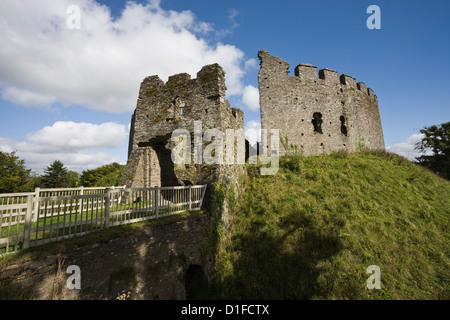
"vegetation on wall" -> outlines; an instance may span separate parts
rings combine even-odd
[[[280,140],[288,154],[280,159],[280,171],[274,176],[259,176],[260,165],[248,166],[249,173],[242,181],[244,193],[216,182],[211,202],[213,210],[227,204],[229,218],[227,229],[219,222],[210,240],[204,247],[203,261],[213,245],[217,245],[211,290],[204,290],[200,298],[249,299],[450,299],[450,258],[447,251],[450,246],[449,222],[450,204],[450,183],[432,172],[397,155],[381,152],[366,152],[364,140],[360,135],[356,141],[359,153],[349,154],[340,151],[329,155],[302,157],[286,137]],[[450,123],[423,128],[424,139],[416,146],[420,150],[431,149],[433,154],[418,158],[420,164],[433,170],[445,177],[450,155],[448,144]],[[16,192],[32,188],[33,180],[23,162],[13,153],[0,152],[1,175],[0,190]],[[124,166],[115,163],[83,172],[79,181],[85,186],[117,186],[123,173]],[[53,182],[59,186],[67,181],[70,173],[60,161],[54,161],[45,171],[41,183],[49,186]],[[379,265],[381,273],[381,289],[369,290],[366,286],[369,275],[366,270],[371,265]],[[112,284],[118,277],[134,288],[135,278],[131,269],[112,275]],[[191,278],[194,288],[204,282],[203,275],[194,270]],[[193,290],[189,297],[198,298]]]

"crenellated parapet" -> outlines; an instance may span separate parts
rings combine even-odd
[[[294,68],[294,77],[304,81],[309,81],[322,82],[330,86],[337,86],[347,88],[353,88],[369,96],[374,100],[377,99],[372,89],[366,87],[366,85],[362,82],[357,82],[354,77],[344,74],[340,75],[334,70],[327,68],[320,69],[308,63],[301,63]],[[278,57],[271,56],[266,50],[260,50],[257,55],[261,60],[261,65],[266,64],[264,67],[276,76],[276,74],[287,75],[289,74],[289,64]],[[270,63],[267,62],[271,59]]]
[[[260,60],[259,83],[262,129],[280,129],[281,136],[288,136],[290,142],[296,145],[306,155],[312,155],[331,152],[337,150],[355,151],[363,145],[367,149],[384,149],[384,141],[378,107],[378,100],[372,89],[366,87],[365,83],[359,82],[353,77],[346,74],[340,74],[334,70],[326,68],[320,69],[310,63],[300,63],[295,67],[293,76],[289,75],[289,64],[281,59],[271,55],[266,50],[262,50],[257,53]]]

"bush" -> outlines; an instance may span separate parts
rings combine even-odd
[[[260,175],[260,171],[262,166],[261,164],[247,164],[246,167],[247,175],[250,177],[257,177]]]
[[[293,172],[297,173],[301,173],[302,157],[299,155],[287,155],[280,158],[280,167]]]

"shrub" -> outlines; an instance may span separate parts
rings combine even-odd
[[[299,155],[287,155],[280,158],[280,167],[293,172],[297,173],[301,173],[302,157]]]

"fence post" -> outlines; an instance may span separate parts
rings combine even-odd
[[[110,224],[110,188],[106,188],[105,191],[105,197],[106,195],[105,202],[105,228],[109,228]]]
[[[80,212],[82,215],[83,211],[83,201],[82,197],[79,201]],[[80,195],[84,195],[84,186],[81,186],[80,189],[80,193],[79,193]],[[88,208],[87,209],[88,211]]]
[[[27,197],[27,208],[25,216],[24,225],[24,234],[23,249],[25,249],[29,248],[30,244],[31,232],[32,214],[33,210],[33,195],[32,197],[31,195]]]
[[[189,205],[188,210],[190,211],[192,208],[192,196],[191,198],[192,192],[192,185],[189,185],[188,188]]]
[[[37,200],[34,204],[34,210],[32,219],[35,223],[37,221],[39,212],[39,206],[38,208],[39,203]],[[35,193],[34,197],[37,198],[39,198],[40,194],[40,188],[38,187],[36,188],[35,189]]]
[[[157,219],[159,215],[158,211],[159,203],[158,199],[159,200],[158,190],[158,186],[155,186],[155,209],[156,219]]]
[[[115,204],[115,200],[116,202],[115,197],[116,196],[112,196],[112,203],[110,199],[110,206],[111,204],[114,208]],[[113,186],[111,187],[110,187],[113,193],[114,193],[115,187]]]

